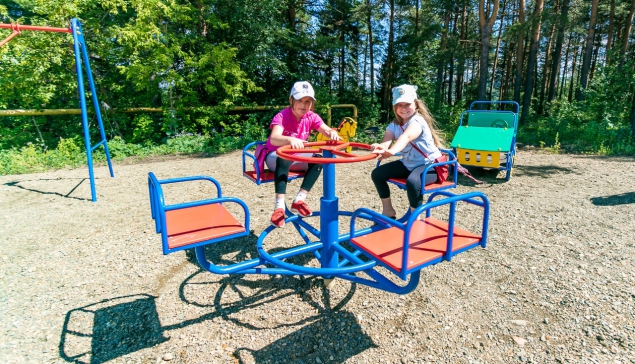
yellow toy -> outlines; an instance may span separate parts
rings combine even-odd
[[[346,142],[350,141],[354,137],[356,133],[357,123],[353,118],[349,117],[344,117],[337,128],[335,128],[342,139],[342,141]],[[330,139],[318,132],[317,136],[316,141],[329,141]],[[347,147],[346,150],[347,153],[350,153],[352,149],[351,147]]]

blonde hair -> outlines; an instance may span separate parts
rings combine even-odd
[[[415,108],[415,112],[422,116],[425,121],[430,129],[433,139],[435,145],[439,148],[444,148],[445,141],[437,125],[436,121],[432,115],[423,101],[418,99],[414,99]],[[396,118],[392,122],[400,126],[404,124],[405,120],[399,116],[397,112],[396,105],[393,105],[393,111]]]

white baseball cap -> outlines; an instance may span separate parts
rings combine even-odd
[[[404,84],[393,88],[392,91],[393,99],[393,103],[392,101],[393,106],[398,103],[404,102],[409,104],[414,102],[418,98],[416,92],[418,88],[417,86]]]
[[[291,90],[290,94],[294,99],[299,100],[306,96],[311,97],[315,102],[315,95],[314,90],[310,83],[305,81],[299,81],[294,84]]]

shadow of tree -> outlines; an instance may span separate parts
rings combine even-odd
[[[578,174],[580,173],[572,169],[556,165],[532,166],[527,166],[519,165],[513,167],[513,171],[514,175],[531,177],[552,178],[556,177],[560,174],[569,174],[573,173]]]
[[[629,193],[624,193],[616,195],[604,196],[598,197],[594,197],[590,199],[593,204],[597,206],[611,206],[635,203],[635,192],[627,192]]]

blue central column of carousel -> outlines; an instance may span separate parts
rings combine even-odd
[[[323,245],[321,257],[321,267],[336,268],[338,265],[338,254],[332,248],[332,244],[337,244],[339,235],[338,230],[338,199],[335,193],[335,164],[329,163],[323,165],[323,195],[321,199],[320,210],[320,227],[321,235],[320,239]],[[329,158],[333,158],[331,151],[324,151],[324,157]]]

